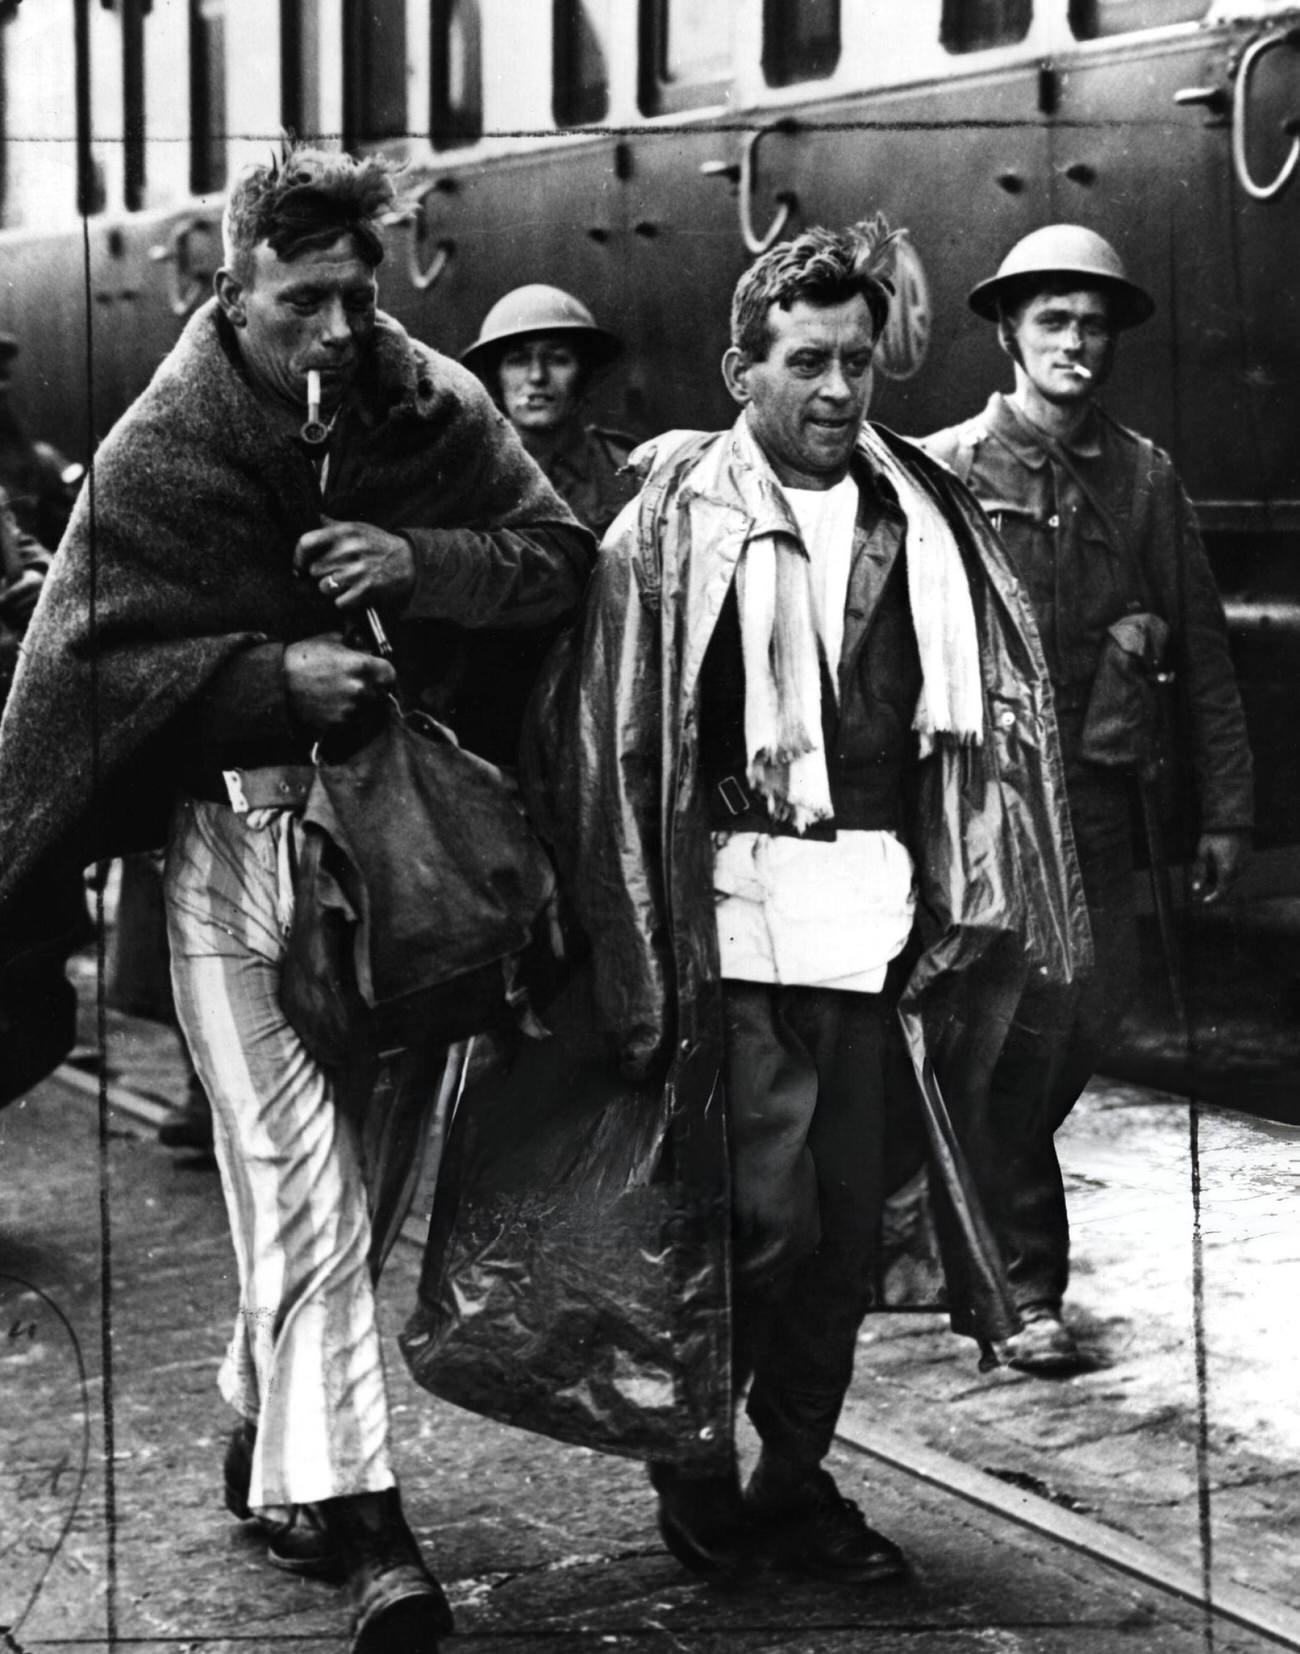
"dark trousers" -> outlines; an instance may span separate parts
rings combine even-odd
[[[868,1304],[882,1208],[887,996],[728,981],[723,984],[727,1102],[732,1169],[734,1261],[733,1370],[737,1394],[749,1383],[748,1413],[765,1445],[792,1462],[815,1466],[826,1455],[850,1380],[858,1331]]]
[[[1093,937],[1094,970],[1068,989],[1029,987],[1024,993],[992,1076],[988,1116],[992,1151],[980,1186],[1011,1284],[1013,1300],[1020,1309],[1036,1304],[1058,1305],[1068,1285],[1069,1230],[1064,1187],[1053,1138],[1094,1072],[1137,985],[1137,947],[1132,898],[1131,779],[1074,763],[1067,768],[1067,789]]]

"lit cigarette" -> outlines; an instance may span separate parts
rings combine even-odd
[[[321,407],[320,375],[318,370],[309,370],[307,374],[307,419],[301,428],[300,435],[305,442],[316,445],[323,443],[327,439],[328,431],[320,417]]]
[[[1092,380],[1093,376],[1091,371],[1081,364],[1077,363],[1068,364],[1072,372],[1081,377],[1088,380]]]

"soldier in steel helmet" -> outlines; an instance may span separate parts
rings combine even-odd
[[[559,288],[535,282],[513,290],[497,301],[484,318],[477,341],[462,355],[462,361],[477,373],[514,426],[524,446],[580,521],[600,538],[636,490],[635,480],[623,470],[635,440],[624,433],[582,423],[580,409],[595,374],[621,354],[620,340],[598,324],[585,304]]]
[[[1167,453],[1110,417],[1096,401],[1114,366],[1118,334],[1149,319],[1154,301],[1126,272],[1116,249],[1088,228],[1066,224],[1040,228],[1014,245],[995,275],[974,287],[968,303],[994,325],[1015,373],[1014,391],[993,394],[982,413],[925,441],[973,489],[998,528],[1035,611],[1051,678],[1066,770],[1066,786],[1094,940],[1096,968],[1076,989],[1027,991],[993,1080],[993,1122],[1005,1150],[991,1162],[989,1203],[1023,1325],[1005,1352],[1012,1366],[1042,1374],[1072,1370],[1080,1354],[1060,1311],[1068,1275],[1068,1221],[1053,1135],[1078,1098],[1136,986],[1137,956],[1133,901],[1134,774],[1098,763],[1088,709],[1113,624],[1154,614],[1170,628],[1163,665],[1173,670],[1197,799],[1192,891],[1203,902],[1216,902],[1233,882],[1247,854],[1252,823],[1252,770],[1242,708],[1230,663],[1222,605],[1203,550],[1194,514]]]

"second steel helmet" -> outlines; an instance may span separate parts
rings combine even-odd
[[[514,289],[498,300],[484,317],[477,340],[461,354],[461,361],[481,376],[490,373],[497,358],[512,340],[541,333],[572,333],[589,366],[599,366],[613,359],[621,351],[621,343],[615,335],[598,325],[588,307],[568,292],[547,284],[533,283]]]
[[[969,306],[984,319],[997,321],[1002,305],[1033,286],[1033,277],[1080,277],[1080,285],[1096,287],[1108,293],[1112,302],[1114,326],[1122,329],[1144,323],[1154,311],[1154,302],[1146,291],[1128,278],[1122,261],[1112,245],[1091,229],[1075,224],[1054,224],[1035,230],[1014,245],[1003,260],[996,274],[975,285],[968,297]]]

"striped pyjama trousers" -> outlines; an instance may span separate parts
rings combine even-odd
[[[183,799],[175,812],[167,853],[165,895],[177,1016],[212,1105],[215,1147],[236,1255],[240,1293],[237,1320],[218,1381],[224,1398],[258,1429],[249,1504],[263,1510],[392,1487],[386,1387],[373,1288],[367,1262],[371,1216],[355,1127],[338,1103],[329,1075],[311,1057],[278,1008],[277,987],[292,908],[292,867],[301,827],[289,811],[259,811],[244,817],[222,804]]]

